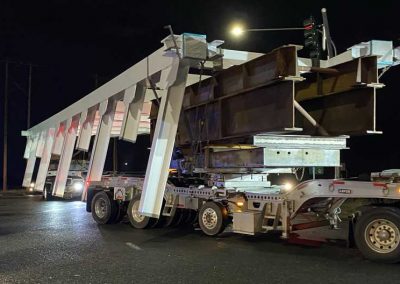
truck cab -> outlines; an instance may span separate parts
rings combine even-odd
[[[65,190],[62,197],[57,195],[57,197],[64,199],[80,199],[82,195],[84,189],[85,179],[87,172],[87,161],[73,161],[71,164],[67,179],[66,186]],[[53,196],[53,186],[56,178],[57,172],[57,165],[54,163],[52,163],[47,174],[44,187],[42,192],[43,200],[52,200],[55,196]]]

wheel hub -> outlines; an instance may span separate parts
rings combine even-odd
[[[387,253],[391,252],[397,248],[399,244],[400,237],[400,233],[398,228],[395,224],[388,220],[384,219],[379,219],[371,222],[366,228],[365,235],[368,246],[373,250],[380,253]]]
[[[143,222],[143,221],[145,218],[146,217],[140,214],[138,208],[139,210],[139,206],[140,202],[138,199],[137,202],[136,200],[132,207],[132,217],[135,221],[139,223]]]
[[[202,220],[205,227],[210,230],[214,229],[216,226],[218,221],[218,217],[216,212],[212,208],[209,208],[205,209],[202,215]]]
[[[106,201],[102,198],[98,198],[100,199],[96,200],[95,207],[95,212],[98,217],[102,219],[103,218],[106,216],[107,212],[107,206]]]
[[[392,238],[391,233],[387,230],[383,229],[377,232],[377,239],[381,242],[386,242]]]

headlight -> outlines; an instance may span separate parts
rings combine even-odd
[[[81,191],[83,188],[83,183],[81,182],[75,182],[73,185],[74,190],[77,191]]]
[[[288,183],[284,183],[282,187],[282,189],[286,192],[290,191],[294,187],[292,183],[286,182]]]
[[[31,188],[34,188],[35,184],[33,181],[30,185]]]

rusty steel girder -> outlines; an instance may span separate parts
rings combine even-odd
[[[297,64],[297,50],[295,46],[286,46],[241,65],[234,66],[214,76],[186,88],[184,107],[180,120],[177,145],[187,145],[200,142],[214,142],[221,141],[228,142],[233,139],[245,138],[258,133],[273,133],[296,132],[304,134],[320,134],[305,116],[295,110],[294,101],[298,102],[324,130],[325,135],[362,135],[368,132],[376,132],[375,122],[377,71],[377,58],[373,56],[355,59],[329,68],[312,68],[310,73],[300,76]]]
[[[378,82],[377,57],[373,56],[358,58],[326,68],[298,67],[297,46],[284,46],[241,65],[231,67],[193,85],[186,87],[183,108],[180,118],[176,143],[186,157],[193,157],[195,167],[203,168],[206,163],[215,167],[231,165],[232,153],[220,153],[206,157],[204,146],[212,144],[251,144],[251,136],[263,133],[291,133],[313,135],[364,135],[368,133],[377,133],[376,128],[376,89],[383,86]],[[261,165],[256,157],[259,150],[249,149],[236,152],[234,160],[243,160],[243,165]],[[220,164],[212,159],[218,156],[218,161],[226,161]],[[310,72],[300,74],[299,70]],[[155,105],[152,112],[157,113]]]
[[[224,140],[239,137],[248,136],[256,133],[274,131],[284,131],[294,128],[294,108],[293,104],[294,84],[292,81],[282,81],[282,82],[267,86],[262,87],[246,92],[240,93],[234,96],[222,97],[204,104],[199,105],[191,108],[186,108],[181,116],[179,130],[178,143],[183,145],[192,143],[190,141],[213,141]]]
[[[185,99],[183,104],[184,108],[180,120],[178,131],[178,145],[185,145],[191,144],[195,141],[216,141],[227,140],[239,137],[244,137],[261,132],[282,132],[294,129],[294,81],[299,80],[299,73],[297,65],[297,46],[286,46],[275,50],[267,54],[250,61],[246,64],[231,67],[216,75],[186,88]]]
[[[376,92],[375,88],[360,88],[330,95],[317,97],[307,100],[301,102],[301,104],[307,111],[331,136],[344,135],[363,135],[376,132],[375,118],[376,100]],[[313,135],[317,135],[317,130],[297,112],[297,120],[303,129],[303,133]]]

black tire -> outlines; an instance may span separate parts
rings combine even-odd
[[[119,209],[116,203],[113,199],[112,194],[104,191],[98,191],[94,196],[91,203],[91,210],[93,219],[99,224],[111,224],[115,222],[119,214]]]
[[[42,199],[45,201],[51,201],[53,198],[51,190],[51,187],[49,187],[45,185],[43,189],[42,195]]]
[[[199,226],[198,224],[199,214],[199,210],[193,210],[193,213],[192,218],[189,224],[194,227],[198,227]]]
[[[115,223],[118,223],[122,221],[127,213],[127,206],[124,204],[120,204],[116,201],[113,201],[116,203],[117,209],[117,215],[115,219]]]
[[[159,227],[167,228],[168,227],[174,227],[178,220],[180,215],[179,212],[180,208],[176,208],[174,214],[170,216],[166,216],[160,215],[161,221],[163,222],[159,222]],[[164,198],[163,203],[163,208],[162,206],[161,215],[164,210],[164,206],[165,206],[166,201]]]
[[[173,215],[169,216],[163,216],[164,220],[163,228],[164,227],[171,227],[175,225],[179,219],[180,215],[179,208],[176,208],[175,213]]]
[[[171,226],[174,227],[178,227],[183,225],[185,217],[185,210],[181,208],[177,208],[175,213],[176,217],[174,221]]]
[[[373,261],[388,263],[395,263],[400,261],[400,209],[392,207],[371,207],[362,211],[356,222],[354,235],[356,244],[358,248],[364,256],[366,258]]]
[[[152,224],[150,228],[159,228],[164,227],[165,221],[166,221],[165,217],[161,215],[164,209],[165,201],[166,200],[163,200],[162,207],[161,209],[159,218],[153,218],[155,219],[153,224]]]
[[[192,227],[194,222],[197,221],[198,216],[196,211],[191,209],[183,209],[182,211],[183,219],[181,223],[181,226]]]
[[[205,203],[201,208],[199,213],[198,220],[201,229],[206,235],[211,236],[215,236],[223,232],[227,224],[228,220],[228,213],[226,208],[220,203],[210,201]]]
[[[191,225],[193,221],[194,217],[196,214],[197,213],[193,210],[191,209],[187,209],[186,208],[185,213],[184,225]]]
[[[138,209],[140,201],[140,197],[134,197],[130,202],[128,208],[128,214],[129,220],[132,226],[137,229],[143,229],[152,227],[156,222],[158,219],[145,216],[141,215],[138,213]]]

